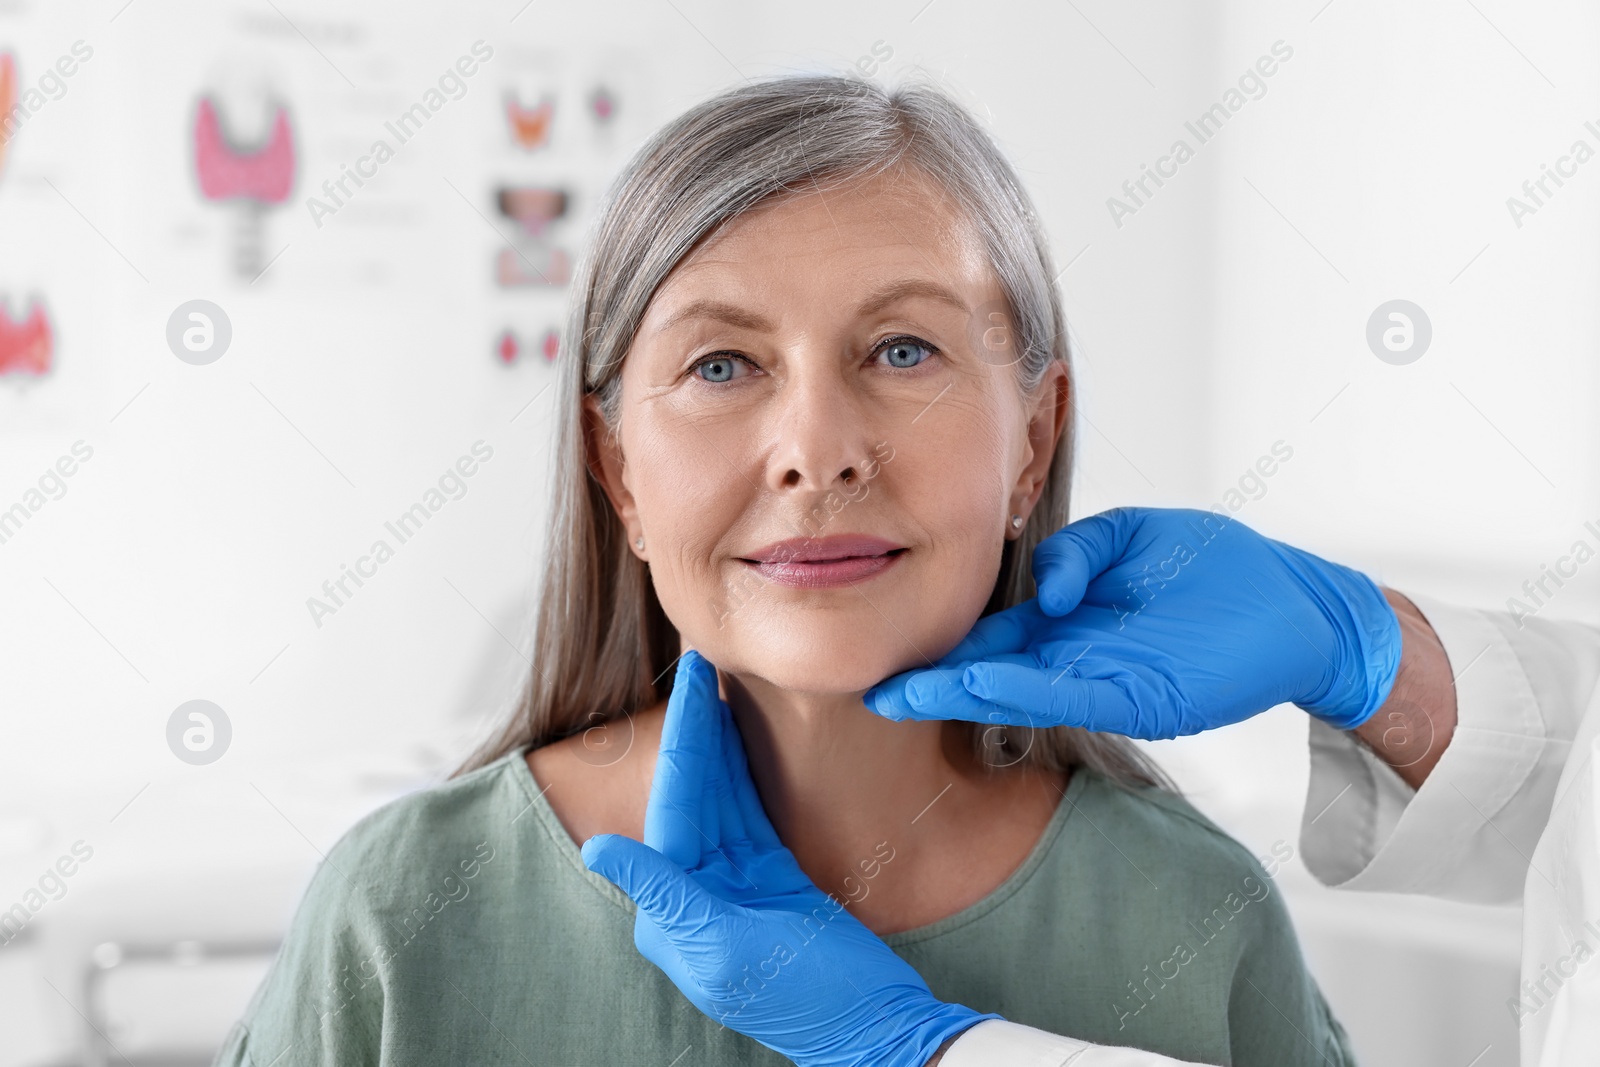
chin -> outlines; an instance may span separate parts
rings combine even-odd
[[[923,656],[880,618],[882,626],[870,640],[861,640],[838,628],[820,633],[788,633],[779,635],[757,632],[741,634],[736,642],[695,645],[724,672],[756,677],[781,690],[815,693],[861,693],[895,673],[923,665]],[[908,637],[935,659],[949,649],[923,642],[924,635],[915,634],[901,624]],[[714,647],[726,647],[725,660],[718,659]]]
[[[792,660],[781,664],[762,665],[750,671],[778,689],[795,692],[834,694],[862,693],[894,672],[862,666],[842,669],[835,663],[798,663]]]

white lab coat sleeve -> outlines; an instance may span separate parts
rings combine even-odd
[[[1456,607],[1426,596],[1408,594],[1440,637],[1456,681],[1458,723],[1451,742],[1422,787],[1416,791],[1350,735],[1311,720],[1311,777],[1301,836],[1302,856],[1323,883],[1353,889],[1423,893],[1474,902],[1505,902],[1525,893],[1522,983],[1506,1008],[1518,1019],[1524,1067],[1570,1067],[1591,1063],[1600,1042],[1600,627]],[[948,1067],[1191,1067],[1161,1055],[1123,1047],[1096,1046],[1008,1021],[986,1020],[960,1035],[940,1061]]]
[[[1449,745],[1420,789],[1412,790],[1397,773],[1352,736],[1313,719],[1310,728],[1311,774],[1301,832],[1302,857],[1323,884],[1358,890],[1418,893],[1471,902],[1502,903],[1519,899],[1537,845],[1549,819],[1559,779],[1580,724],[1594,697],[1600,669],[1600,629],[1581,624],[1453,606],[1426,596],[1407,594],[1438,634],[1455,677],[1458,722]]]
[[[941,1058],[939,1067],[1200,1067],[1187,1061],[1180,1061],[1152,1052],[1121,1046],[1098,1046],[1005,1020],[985,1020],[962,1033]]]
[[[1554,665],[1571,676],[1575,663],[1579,684],[1587,677],[1592,687],[1587,707],[1558,781],[1546,828],[1531,858],[1524,891],[1521,983],[1506,1007],[1519,1026],[1522,1064],[1526,1067],[1571,1067],[1594,1064],[1600,1041],[1600,924],[1600,757],[1600,684],[1593,682],[1600,669],[1600,629],[1591,629],[1588,659],[1575,647],[1570,662]],[[1584,630],[1571,627],[1574,640]]]

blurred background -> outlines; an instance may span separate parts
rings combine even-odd
[[[1401,588],[1498,609],[1581,539],[1600,548],[1600,241],[1600,9],[1577,2],[1313,0],[1269,3],[908,1],[757,4],[724,1],[353,3],[342,0],[0,0],[0,910],[23,904],[27,921],[0,930],[0,1065],[206,1062],[258,983],[313,868],[344,829],[380,804],[440,780],[506,710],[527,667],[528,621],[542,552],[552,399],[566,277],[601,189],[650,130],[741,77],[846,67],[888,84],[917,70],[932,74],[985,120],[1023,173],[1049,230],[1076,345],[1079,406],[1075,514],[1128,504],[1211,507],[1238,491],[1244,522]],[[1518,911],[1321,890],[1296,859],[1279,876],[1314,971],[1367,1065],[1513,1065]],[[1152,748],[1195,803],[1257,851],[1297,840],[1306,780],[1305,716],[1283,707],[1244,725]],[[403,542],[386,530],[477,445],[477,469]],[[1600,618],[1600,564],[1588,565],[1537,610],[1547,616]],[[396,551],[335,600],[325,591],[381,537]],[[194,700],[214,724],[198,755],[181,741]],[[41,872],[69,853],[82,862],[39,895]],[[1276,447],[1293,453],[1266,478],[1253,471]]]

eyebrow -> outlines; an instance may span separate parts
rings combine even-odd
[[[970,311],[969,305],[945,286],[927,279],[911,278],[890,283],[868,294],[855,309],[856,318],[870,316],[899,301],[920,297],[943,303],[962,312]],[[719,321],[732,326],[757,332],[772,332],[774,326],[769,320],[751,311],[723,301],[703,299],[691,302],[671,315],[658,329],[657,333],[664,333],[691,319],[704,318]]]

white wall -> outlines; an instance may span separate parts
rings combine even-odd
[[[94,54],[27,123],[0,166],[0,296],[44,295],[57,334],[56,370],[39,383],[0,377],[0,509],[12,505],[79,439],[94,455],[0,550],[0,718],[0,902],[9,903],[64,846],[84,838],[97,853],[53,910],[58,948],[195,914],[219,887],[258,893],[248,923],[270,933],[325,848],[361,813],[444,772],[503,709],[518,681],[543,526],[551,370],[537,355],[504,366],[493,347],[506,326],[533,338],[557,320],[560,294],[494,288],[490,261],[511,229],[489,196],[497,182],[561,182],[572,189],[575,234],[601,185],[649,129],[733,79],[893,52],[875,77],[928,69],[986,117],[1030,184],[1051,236],[1079,357],[1078,514],[1126,503],[1210,506],[1279,438],[1295,455],[1238,514],[1264,531],[1418,589],[1497,606],[1600,516],[1594,162],[1517,229],[1503,202],[1600,119],[1595,90],[1595,12],[1585,5],[1309,3],[1296,5],[861,3],[413,4],[181,3],[0,4],[0,50],[16,53],[24,87],[80,39]],[[1284,875],[1314,966],[1371,1064],[1414,1064],[1511,1063],[1498,991],[1514,958],[1515,912],[1345,898]],[[271,267],[252,283],[228,274],[236,212],[198,199],[188,147],[196,94],[260,75],[289,102],[300,156],[294,195],[262,224]],[[1281,708],[1252,724],[1156,748],[1197,802],[1250,844],[1294,839],[1304,782],[1302,719]],[[304,204],[480,38],[495,56],[348,204],[318,226]],[[305,603],[479,439],[495,457],[336,614],[315,625]],[[1280,38],[1294,55],[1154,196],[1118,226],[1106,203],[1158,155]],[[40,944],[0,947],[0,1002],[39,1026],[4,1045],[17,1064],[66,1046],[76,1018],[38,977]],[[113,1017],[128,1048],[231,1018],[255,978],[246,968],[186,1021],[177,994],[119,996]],[[164,736],[172,709],[197,697],[223,706],[235,730],[227,759],[202,771],[174,760]],[[1407,367],[1380,362],[1362,336],[1372,308],[1397,296],[1418,302],[1433,320],[1433,348]],[[197,296],[221,305],[234,325],[232,348],[208,367],[175,360],[163,335],[172,309]],[[526,154],[505,138],[500,94],[543,84],[564,94],[552,149]],[[566,119],[577,95],[603,75],[622,103],[609,148]],[[1600,565],[1564,588],[1549,613],[1596,616]],[[1406,1012],[1371,992],[1383,979],[1409,992]],[[202,916],[225,932],[239,912]]]

